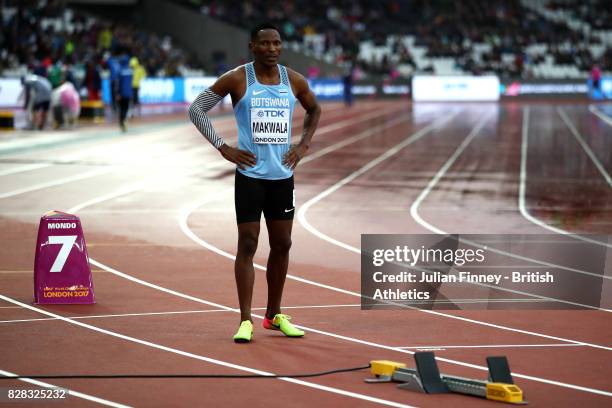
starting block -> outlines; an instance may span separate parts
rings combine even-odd
[[[414,356],[417,368],[407,368],[405,364],[382,360],[371,361],[371,373],[376,377],[365,379],[369,383],[392,382],[400,383],[397,388],[430,394],[451,393],[457,393],[485,398],[490,400],[523,405],[528,403],[523,400],[522,390],[514,384],[506,357],[487,357],[487,363],[489,370],[489,379],[484,381],[443,374],[439,372],[434,353],[430,352],[416,352]]]
[[[42,215],[39,226],[34,269],[34,304],[94,304],[95,300],[92,277],[85,240],[80,220],[77,216],[57,211],[50,211]]]

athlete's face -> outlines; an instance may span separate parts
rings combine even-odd
[[[282,42],[278,31],[271,29],[265,29],[259,31],[256,38],[250,42],[250,48],[255,60],[264,65],[269,66],[273,66],[278,63],[282,47]]]

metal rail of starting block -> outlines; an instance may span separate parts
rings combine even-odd
[[[431,394],[448,393],[458,393],[514,404],[528,404],[523,399],[522,390],[514,384],[506,357],[487,357],[487,363],[489,370],[489,379],[485,381],[443,374],[439,372],[434,353],[430,352],[416,352],[414,356],[417,368],[407,368],[405,364],[382,360],[371,361],[371,373],[376,377],[365,379],[369,383],[392,382],[400,383],[397,388],[418,392]]]

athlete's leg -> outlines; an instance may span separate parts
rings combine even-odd
[[[266,313],[266,317],[271,319],[277,314],[281,312],[281,303],[283,290],[288,268],[289,256],[289,252],[292,244],[291,235],[293,220],[266,220],[266,223],[269,237],[270,251],[267,263],[266,276],[268,288],[268,296]]]
[[[245,320],[251,320],[251,307],[254,278],[253,258],[257,249],[262,209],[264,198],[264,192],[261,181],[244,175],[236,171],[235,178],[235,199],[236,219],[238,227],[238,245],[235,263],[235,276],[241,312],[241,322]]]
[[[246,222],[238,224],[238,246],[235,264],[235,276],[241,313],[240,321],[251,320],[251,307],[253,290],[255,274],[253,264],[253,258],[257,249],[260,226],[260,222]]]
[[[289,251],[291,247],[291,237],[293,218],[295,212],[294,179],[290,178],[266,183],[266,199],[264,207],[264,212],[269,237],[270,251],[267,264],[266,276],[268,287],[268,298],[266,316],[270,319],[280,312],[280,308],[283,290],[289,262]]]

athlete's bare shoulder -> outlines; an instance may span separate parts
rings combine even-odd
[[[230,93],[234,105],[241,99],[245,92],[246,88],[245,69],[244,65],[242,65],[225,73],[217,79],[217,81],[209,88],[218,95],[223,97]]]
[[[292,69],[288,67],[286,67],[289,79],[293,90],[296,97],[309,91],[309,87],[308,83],[306,79],[303,75]]]

